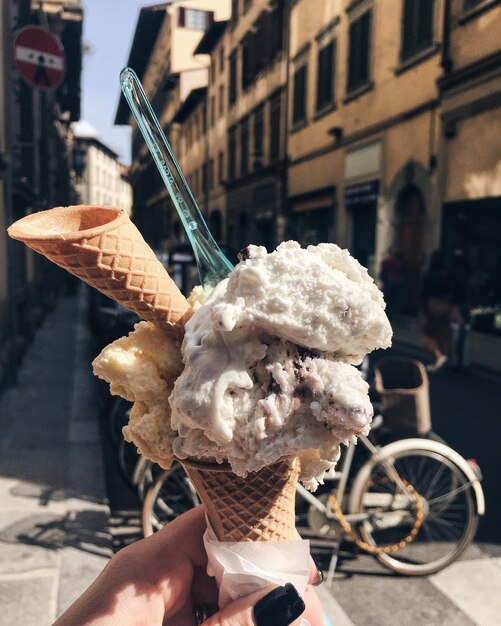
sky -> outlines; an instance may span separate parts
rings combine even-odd
[[[114,126],[113,124],[120,94],[119,73],[127,62],[140,7],[152,4],[152,0],[83,0],[84,14],[83,42],[90,49],[83,59],[82,94],[82,107],[81,118],[87,121],[95,127],[100,140],[120,155],[119,159],[125,163],[130,164],[130,132],[128,127]]]

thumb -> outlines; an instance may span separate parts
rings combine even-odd
[[[234,601],[205,621],[201,626],[289,626],[305,611],[305,604],[298,592],[292,584],[288,583],[282,587],[266,588]]]

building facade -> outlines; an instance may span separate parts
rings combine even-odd
[[[85,122],[73,125],[74,141],[74,161],[76,177],[76,190],[79,196],[79,202],[83,204],[101,205],[122,208],[130,215],[132,211],[132,189],[127,179],[128,169],[118,161],[118,155],[102,142],[98,138],[93,128]]]
[[[194,55],[203,54],[210,55],[209,70],[209,78],[206,94],[206,129],[204,150],[206,155],[206,185],[202,199],[210,230],[217,242],[227,242],[227,197],[225,185],[227,178],[227,120],[226,116],[228,104],[227,95],[227,59],[229,54],[227,48],[227,40],[224,36],[230,20],[221,20],[213,22],[207,30],[194,51]],[[181,134],[186,142],[191,134],[184,131],[181,126]],[[183,167],[186,160],[183,154]]]
[[[284,237],[284,199],[286,195],[286,161],[285,157],[286,115],[287,17],[288,3],[281,2],[234,0],[232,4],[232,16],[224,34],[224,43],[227,56],[226,121],[227,129],[226,170],[227,240],[232,248],[239,250],[250,242],[272,248]]]
[[[290,39],[289,204],[292,233],[314,243],[327,237],[346,247],[376,276],[383,257],[390,246],[403,256],[405,267],[405,312],[416,311],[420,277],[431,250],[437,246],[440,217],[436,162],[439,149],[440,115],[437,81],[442,72],[440,49],[444,19],[443,2],[408,0],[386,3],[370,0],[359,2],[324,2],[324,12],[311,12],[307,0],[299,0],[291,10]]]
[[[499,2],[472,0],[464,1],[452,0],[448,5],[450,13],[444,56],[445,63],[444,74],[439,81],[441,104],[442,129],[440,146],[442,219],[440,233],[441,245],[458,272],[466,289],[465,300],[471,305],[484,308],[484,314],[478,317],[477,327],[501,334],[501,56],[501,6]]]
[[[204,55],[209,71],[207,82],[191,85],[190,95],[182,95],[179,85],[171,91],[169,117],[164,120],[196,196],[216,236],[237,250],[251,241],[272,248],[283,239],[294,238],[304,245],[330,240],[348,248],[378,279],[382,261],[390,250],[400,256],[404,276],[397,312],[414,315],[418,312],[421,279],[433,249],[445,248],[451,264],[459,260],[485,296],[485,304],[499,300],[500,264],[498,234],[500,179],[499,33],[501,29],[501,8],[497,0],[321,0],[312,8],[312,0],[232,0],[230,20],[211,20],[193,53]],[[169,233],[177,238],[179,222]]]
[[[194,57],[194,51],[207,27],[215,20],[227,19],[229,12],[229,0],[195,0],[183,2],[168,2],[141,8],[127,64],[135,70],[168,138],[178,156],[177,143],[178,139],[173,119],[178,109],[193,90],[206,87],[208,80],[208,66],[206,57]],[[132,124],[132,162],[130,170],[130,179],[133,190],[133,218],[149,243],[156,249],[166,249],[175,241],[183,237],[183,233],[164,184],[149,154],[144,139],[134,123],[126,102],[122,96],[116,115],[115,124]]]
[[[72,141],[71,122],[78,120],[80,115],[81,44],[83,14],[80,0],[7,0],[1,3],[0,14],[0,137],[0,261],[0,383],[12,380],[26,346],[34,334],[63,281],[63,272],[22,244],[8,239],[4,231],[12,222],[30,213],[63,204],[73,204],[76,199],[72,166]],[[39,26],[58,36],[64,48],[66,71],[64,80],[57,89],[46,91],[39,90],[26,83],[15,68],[13,56],[13,38],[20,29],[29,25]]]

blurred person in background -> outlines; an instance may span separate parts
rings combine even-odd
[[[451,322],[461,323],[462,319],[457,306],[458,289],[457,284],[457,277],[448,269],[444,253],[436,249],[432,254],[428,268],[423,277],[422,286],[420,295],[421,311],[424,317],[423,334],[424,345],[434,356],[435,362],[426,368],[431,372],[436,371],[446,364],[451,346]]]
[[[380,276],[382,288],[387,306],[386,312],[390,321],[394,315],[402,312],[402,304],[405,288],[405,272],[404,259],[402,253],[391,246],[382,262]]]

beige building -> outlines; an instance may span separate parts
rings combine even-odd
[[[173,145],[175,153],[179,155],[179,140],[173,118],[179,108],[193,90],[206,87],[208,80],[208,59],[204,56],[195,57],[193,53],[204,32],[213,21],[229,18],[230,0],[188,0],[176,2],[169,2],[143,7],[140,12],[129,56],[128,64],[138,75],[166,134]],[[142,136],[134,122],[126,102],[122,96],[116,115],[115,124],[132,124],[132,163],[129,176],[133,187],[134,205],[133,218],[148,241],[157,249],[167,248],[171,243],[185,237],[167,192]]]
[[[465,264],[476,267],[476,280],[490,292],[499,293],[499,282],[484,278],[499,273],[498,243],[491,233],[498,232],[499,162],[499,39],[501,6],[493,0],[312,0],[284,2],[268,0],[233,0],[230,20],[213,16],[192,53],[193,68],[176,74],[158,73],[170,50],[166,39],[160,47],[150,38],[152,52],[143,72],[147,85],[173,83],[169,89],[156,87],[155,98],[164,99],[162,120],[214,235],[237,250],[251,241],[271,248],[290,236],[305,244],[332,240],[349,249],[376,278],[388,249],[400,252],[406,272],[399,307],[401,313],[416,313],[422,274],[434,249],[444,247],[449,257],[462,257]],[[150,198],[144,204],[164,207],[148,215],[164,215],[164,221],[156,221],[156,232],[166,232],[168,240],[182,239],[183,232],[140,136],[136,135],[137,148],[143,152],[133,164]],[[481,228],[477,208],[483,206],[490,241],[478,233],[480,244],[459,243],[461,224],[468,223],[467,234]]]
[[[64,204],[72,204],[76,200],[72,167],[72,135],[69,123],[79,119],[80,105],[81,43],[83,12],[80,0],[3,0],[0,5],[0,388],[3,382],[12,380],[26,348],[40,324],[49,305],[52,305],[65,279],[61,270],[25,246],[6,237],[6,229],[13,221],[33,212]],[[14,64],[13,43],[15,33],[26,25],[39,26],[48,30],[59,38],[64,48],[66,72],[62,85],[58,88],[42,92],[24,80]]]
[[[216,239],[227,244],[231,254],[251,242],[273,248],[283,236],[283,208],[285,195],[285,90],[287,55],[285,46],[286,26],[284,3],[259,0],[252,2],[234,0],[231,19],[215,21],[209,26],[195,50],[195,55],[209,55],[209,80],[206,88],[194,89],[181,106],[174,119],[180,139],[181,162],[199,205],[204,209],[210,229]]]
[[[233,0],[232,15],[223,37],[225,50],[227,54],[226,65],[227,87],[225,92],[227,133],[225,186],[227,194],[227,241],[236,251],[251,242],[264,245],[271,250],[284,236],[284,218],[282,211],[286,195],[286,168],[285,151],[286,111],[287,21],[288,3],[266,0]]]
[[[204,95],[206,103],[206,132],[204,136],[205,145],[203,151],[206,162],[206,186],[202,200],[210,231],[218,242],[226,241],[227,208],[225,182],[227,178],[227,120],[226,116],[228,104],[227,90],[228,86],[227,73],[227,60],[228,56],[226,32],[229,20],[214,21],[206,31],[195,50],[195,55],[202,54],[210,55],[209,70],[209,79],[206,91]],[[183,131],[185,142],[190,134]],[[183,154],[183,167],[186,160]]]
[[[383,256],[390,245],[402,252],[407,268],[407,309],[413,310],[421,272],[429,254],[437,244],[440,218],[436,164],[439,147],[439,105],[437,81],[442,72],[440,51],[444,3],[431,0],[363,0],[359,2],[324,0],[321,11],[311,11],[311,2],[300,0],[292,7],[290,21],[289,111],[289,203],[292,234],[306,243],[329,239],[347,247],[375,276]]]
[[[118,160],[118,155],[98,139],[95,129],[84,120],[73,125],[75,158],[78,162],[76,189],[79,195],[81,203],[86,204],[110,206],[122,208],[130,215],[132,210],[132,189],[126,178],[127,169]]]
[[[202,212],[206,215],[208,186],[207,124],[206,111],[206,99],[207,87],[199,87],[192,90],[187,97],[180,105],[171,122],[178,125],[177,154],[182,170],[195,199]],[[178,233],[181,229],[181,222],[176,230]],[[177,214],[172,218],[177,220]]]
[[[501,331],[501,59],[501,4],[487,0],[452,0],[446,40],[444,42],[445,72],[439,82],[442,106],[441,169],[441,198],[443,202],[443,216],[441,239],[445,251],[455,262],[462,274],[468,287],[467,299],[472,304],[487,307],[486,315],[477,321],[477,326],[485,330]]]

